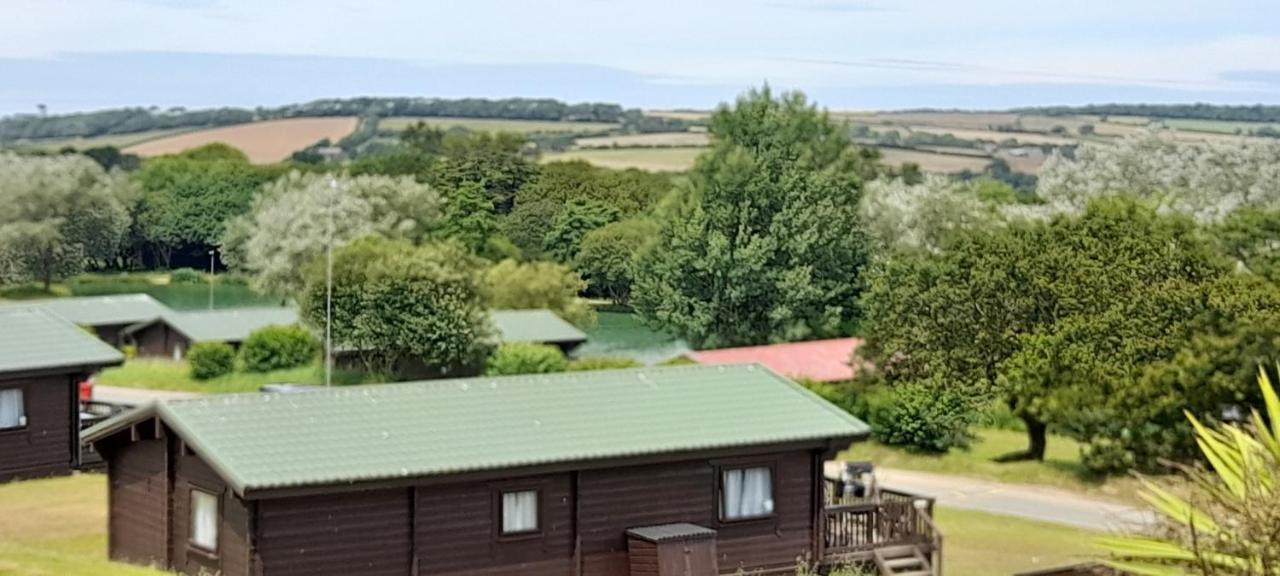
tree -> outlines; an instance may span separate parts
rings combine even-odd
[[[637,258],[649,246],[660,230],[660,226],[650,219],[635,218],[610,224],[589,232],[583,236],[573,267],[581,274],[591,292],[604,297],[619,305],[628,305],[631,296]]]
[[[441,201],[435,190],[408,177],[395,178],[382,176],[336,177],[332,182],[327,175],[293,172],[266,186],[256,199],[251,212],[233,220],[223,237],[222,254],[228,264],[252,274],[254,287],[267,293],[294,294],[303,288],[305,268],[324,253],[330,238],[336,247],[358,238],[371,235],[417,243],[429,239],[438,225]]]
[[[587,286],[579,276],[566,266],[548,262],[520,263],[508,258],[491,267],[484,273],[483,292],[490,308],[501,310],[526,309],[549,309],[566,320],[580,327],[591,326],[595,320],[595,313],[588,303],[578,296]]]
[[[1250,271],[1274,282],[1280,282],[1280,209],[1273,208],[1265,209],[1250,207],[1243,207],[1230,212],[1223,221],[1216,226],[1214,234],[1221,244],[1224,251]]]
[[[545,238],[560,207],[554,202],[545,200],[530,202],[520,202],[502,221],[502,227],[506,235],[520,250],[525,259],[542,259]]]
[[[1247,425],[1234,424],[1211,427],[1189,412],[1185,416],[1190,421],[1201,455],[1213,468],[1183,466],[1180,473],[1188,482],[1190,490],[1169,489],[1144,478],[1144,490],[1140,495],[1156,513],[1156,524],[1148,533],[1102,539],[1102,544],[1112,555],[1111,565],[1126,572],[1144,576],[1164,576],[1189,573],[1210,576],[1264,576],[1280,573],[1280,492],[1280,397],[1264,371],[1257,377],[1262,399],[1251,412]]]
[[[571,263],[577,255],[583,236],[592,231],[616,221],[620,215],[617,209],[609,205],[594,201],[584,200],[574,200],[562,208],[552,221],[551,226],[544,239],[544,252],[561,263]]]
[[[511,211],[516,193],[525,183],[536,177],[539,168],[522,154],[525,138],[519,134],[479,132],[475,133],[450,133],[444,138],[442,146],[443,152],[442,160],[433,173],[431,182],[444,189],[454,189],[465,183],[477,183],[483,186],[498,213],[504,214]]]
[[[1001,228],[962,231],[946,243],[940,254],[914,253],[878,264],[863,302],[868,345],[865,350],[884,367],[892,380],[909,382],[935,376],[942,385],[971,387],[975,394],[1001,396],[1027,425],[1029,447],[1025,457],[1043,459],[1048,424],[1056,424],[1085,441],[1100,432],[1098,424],[1109,421],[1124,426],[1140,420],[1102,405],[1130,386],[1147,366],[1172,358],[1194,333],[1206,314],[1213,314],[1213,289],[1229,272],[1193,223],[1185,217],[1161,215],[1133,200],[1115,199],[1091,203],[1081,216],[1060,215],[1049,221],[1020,221]]]
[[[228,221],[249,212],[255,194],[268,182],[280,174],[278,169],[258,167],[250,164],[243,152],[222,144],[211,144],[182,154],[149,159],[134,176],[142,191],[134,216],[137,241],[149,248],[160,266],[172,267],[175,255],[203,256],[218,244]]]
[[[23,156],[0,152],[0,232],[5,229],[8,275],[49,281],[87,267],[104,267],[113,263],[119,254],[129,223],[129,208],[136,195],[136,190],[122,173],[108,173],[92,160],[82,156]]]
[[[853,305],[859,289],[861,271],[868,258],[868,239],[858,212],[864,181],[876,175],[877,165],[850,143],[847,130],[809,104],[801,93],[787,93],[776,99],[768,88],[747,92],[732,108],[723,107],[711,118],[712,146],[698,160],[690,174],[683,204],[675,217],[665,222],[653,249],[639,260],[632,303],[646,323],[675,333],[698,347],[728,346],[827,337],[849,332],[857,311]]]
[[[376,374],[395,375],[417,362],[444,374],[475,369],[488,354],[494,337],[479,289],[479,261],[456,244],[428,244],[421,246],[374,236],[355,241],[335,251],[333,264],[332,331],[336,348],[348,350],[360,359],[366,370]],[[325,267],[318,262],[309,266],[300,304],[304,321],[316,330],[324,329],[326,316],[326,292]]]
[[[613,207],[624,215],[638,214],[651,206],[670,189],[669,176],[634,169],[614,170],[594,166],[583,160],[549,162],[542,166],[538,178],[527,183],[517,192],[516,201],[517,206],[527,203],[551,202],[559,209],[575,201],[592,201]]]
[[[940,251],[946,238],[960,230],[1001,226],[1008,217],[1006,208],[1013,203],[1013,190],[1002,183],[983,179],[966,183],[931,174],[918,184],[910,184],[900,179],[878,179],[867,184],[860,211],[866,227],[881,249],[896,250],[924,250],[934,252]]]
[[[493,209],[493,205],[482,187],[478,183],[466,182],[455,189],[447,192],[440,232],[443,237],[453,239],[477,254],[486,255],[486,249],[491,239],[499,231],[499,223]]]

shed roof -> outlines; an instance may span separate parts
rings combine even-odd
[[[160,402],[114,418],[87,431],[84,438],[92,442],[154,415],[160,417],[240,493],[264,489],[341,484],[686,451],[866,436],[868,426],[798,385],[758,365],[691,366],[444,380],[337,388],[290,394],[242,394]]]
[[[292,325],[298,323],[299,317],[296,309],[285,307],[247,307],[241,308],[185,312],[169,312],[158,318],[129,327],[125,332],[134,332],[158,322],[163,322],[180,332],[193,342],[216,341],[227,342],[237,342],[245,340],[252,332],[264,327],[274,325]]]
[[[672,541],[680,541],[697,540],[711,538],[717,534],[716,530],[690,523],[681,522],[661,525],[632,528],[626,531],[627,535],[657,543]]]
[[[73,297],[40,300],[8,305],[4,307],[38,305],[78,325],[98,326],[124,324],[131,324],[154,319],[169,311],[168,307],[146,294],[114,295]]]
[[[544,309],[533,309],[529,310],[492,310],[490,316],[503,342],[570,343],[577,342],[584,342],[587,338],[586,334],[550,310]]]
[[[825,340],[709,350],[690,352],[689,356],[701,364],[729,364],[749,362],[760,363],[779,373],[790,377],[803,378],[826,382],[848,380],[857,372],[852,362],[853,355],[862,344],[862,340],[857,337]]]
[[[124,360],[123,354],[64,318],[50,312],[42,306],[7,306],[0,309],[0,368],[0,372],[11,372],[67,368],[95,368],[118,364]]]

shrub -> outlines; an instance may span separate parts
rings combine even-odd
[[[233,371],[235,362],[235,352],[230,345],[223,342],[200,342],[192,345],[187,355],[187,359],[190,365],[192,377],[198,380],[205,380],[229,374]]]
[[[596,357],[588,357],[576,359],[570,362],[567,367],[567,371],[582,371],[616,369],[639,367],[643,365],[635,359],[625,357],[598,356]]]
[[[136,358],[138,353],[138,349],[136,345],[125,345],[121,347],[121,350],[127,360],[131,360]]]
[[[262,372],[303,366],[311,362],[316,356],[319,350],[319,343],[309,331],[300,326],[268,326],[251,333],[241,346],[239,357],[244,370],[251,372]]]
[[[567,361],[563,353],[556,347],[542,344],[519,342],[500,345],[488,361],[486,374],[493,375],[506,375],[563,372],[567,367]]]
[[[191,268],[180,268],[171,271],[169,276],[171,284],[196,284],[204,282],[204,274]]]
[[[976,420],[977,414],[968,396],[953,387],[941,384],[912,381],[895,386],[892,390],[892,399],[888,401],[875,397],[868,398],[866,407],[868,421],[877,440],[886,444],[899,445],[926,452],[945,452],[952,448],[969,446],[973,438],[970,429]]]
[[[697,362],[688,356],[683,354],[669,358],[658,363],[659,366],[680,366],[697,364]]]

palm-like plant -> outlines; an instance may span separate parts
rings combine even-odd
[[[1198,445],[1212,469],[1185,467],[1182,472],[1190,482],[1190,497],[1184,498],[1145,479],[1141,497],[1152,506],[1159,519],[1156,529],[1148,534],[1101,539],[1101,544],[1113,555],[1109,563],[1117,569],[1143,576],[1168,576],[1186,574],[1237,576],[1280,576],[1280,399],[1266,372],[1259,375],[1266,417],[1253,409],[1249,427],[1228,425],[1208,428],[1188,412],[1188,418],[1195,430]]]

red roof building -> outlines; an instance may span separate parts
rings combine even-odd
[[[802,342],[698,351],[690,352],[687,356],[702,364],[726,364],[759,363],[782,375],[795,378],[803,378],[825,382],[848,380],[854,376],[856,369],[852,363],[854,355],[863,342],[860,338],[843,338]]]

